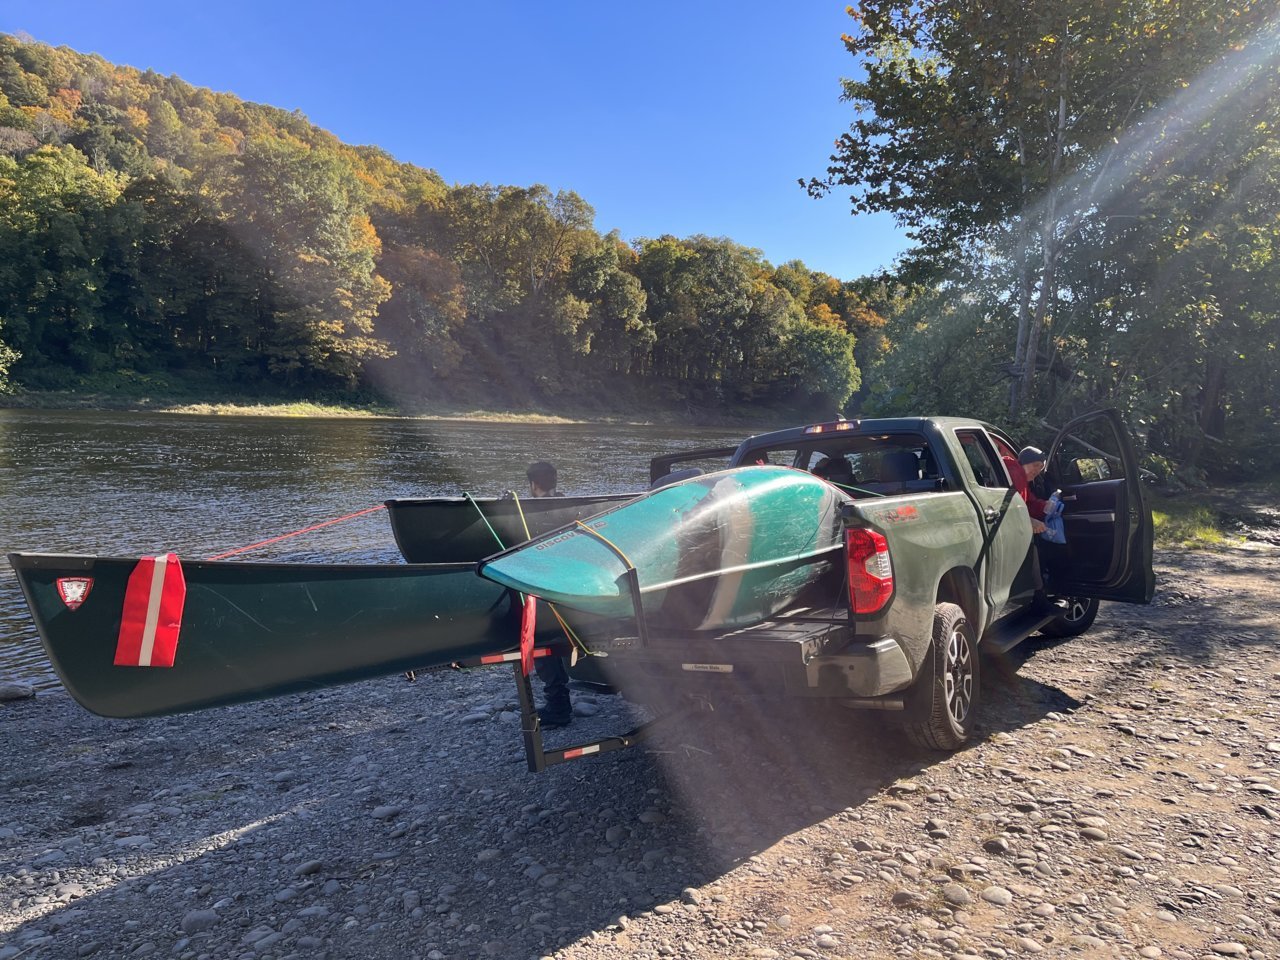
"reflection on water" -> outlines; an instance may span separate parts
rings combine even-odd
[[[560,489],[567,494],[642,490],[648,479],[648,459],[660,453],[737,442],[745,433],[729,430],[700,431],[662,427],[472,423],[411,420],[262,418],[116,412],[0,410],[0,550],[131,556],[171,550],[186,558],[203,558],[364,509],[392,497],[524,492],[527,463],[539,458],[554,461],[560,469]],[[380,511],[242,555],[246,560],[399,562],[386,514]],[[0,678],[55,684],[11,567],[0,563]]]

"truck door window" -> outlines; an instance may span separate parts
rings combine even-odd
[[[1009,482],[1006,472],[985,432],[978,430],[957,430],[957,438],[979,486],[998,488],[1008,488]]]
[[[1016,460],[1019,452],[998,436],[989,434],[989,437],[995,446],[997,453],[1002,459],[1006,457],[1011,458]]]
[[[1069,485],[1099,481],[1123,479],[1124,474],[1123,461],[1121,457],[1119,442],[1109,421],[1104,419],[1083,423],[1077,432],[1065,437],[1055,452],[1050,471],[1055,483]]]

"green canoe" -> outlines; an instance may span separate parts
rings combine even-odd
[[[474,563],[423,565],[355,565],[225,562],[181,562],[186,591],[172,666],[116,666],[126,586],[140,560],[19,553],[10,555],[48,656],[71,696],[92,712],[109,717],[135,717],[169,713],[269,697],[511,650],[518,645],[518,617],[509,589],[476,576]]]
[[[533,498],[399,498],[385,501],[396,542],[404,559],[410,563],[441,563],[474,562],[548,531],[598,513],[610,506],[633,499],[637,494],[609,494],[589,496]]]
[[[832,485],[802,471],[783,467],[751,466],[701,476],[652,491],[579,524],[544,535],[480,563],[479,573],[492,581],[569,607],[608,617],[625,617],[633,611],[627,564],[635,569],[646,620],[686,630],[711,630],[757,623],[796,601],[805,590],[829,578],[838,567],[842,539],[840,509],[847,499]]]

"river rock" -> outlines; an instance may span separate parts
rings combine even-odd
[[[987,902],[999,906],[1007,906],[1013,901],[1013,894],[1008,890],[1002,887],[993,885],[983,890],[980,897]]]
[[[36,695],[33,686],[15,682],[2,682],[0,686],[0,702],[9,702],[32,698]]]
[[[993,837],[984,841],[982,845],[984,850],[989,853],[999,855],[1007,854],[1010,849],[1010,845],[1008,841],[1001,837]]]
[[[209,909],[195,909],[187,912],[183,917],[180,924],[182,931],[189,935],[209,929],[219,921],[220,917],[216,911]]]

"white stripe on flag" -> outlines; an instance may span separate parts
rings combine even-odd
[[[153,651],[167,565],[167,554],[155,557],[153,574],[139,657],[139,666],[150,666]]]

